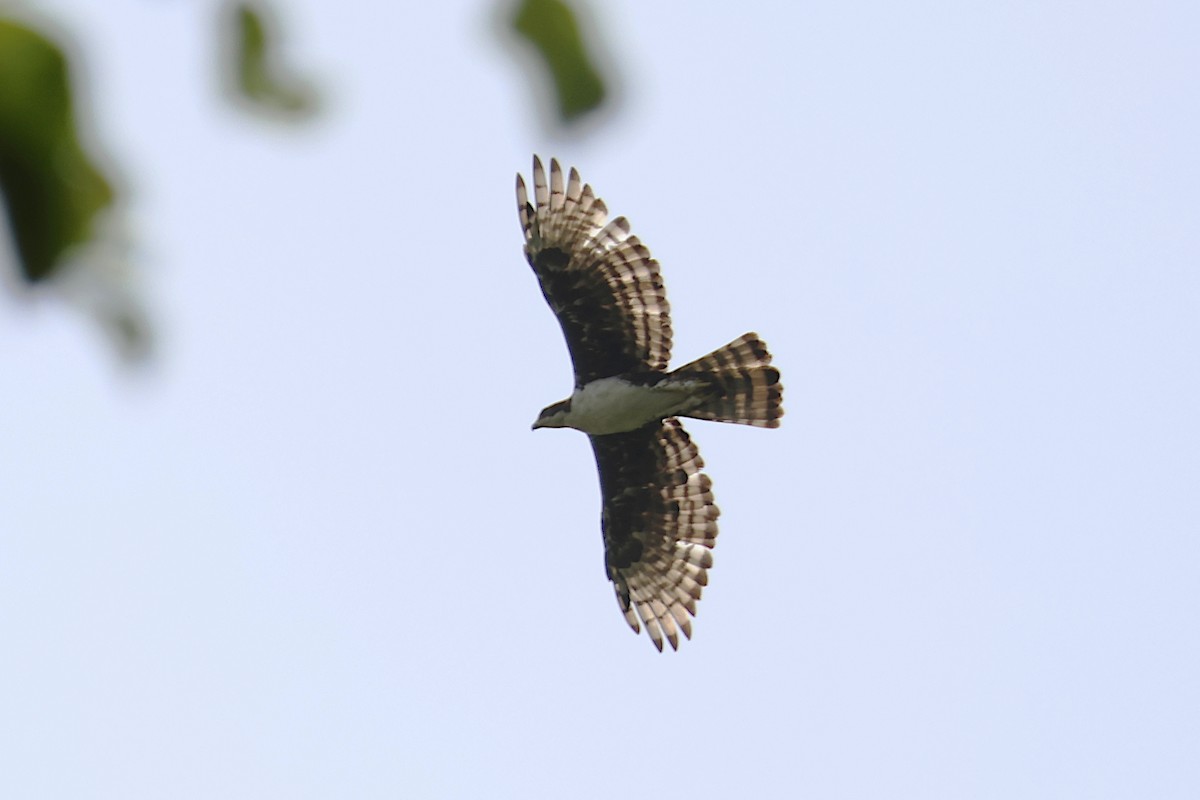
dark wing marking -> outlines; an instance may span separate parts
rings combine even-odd
[[[690,639],[691,622],[712,562],[711,549],[715,544],[719,511],[713,500],[710,478],[702,473],[703,463],[697,449],[677,419],[670,418],[631,432],[591,437],[598,467],[603,501],[602,522],[607,573],[614,584],[617,600],[628,623],[636,633],[643,624],[656,647],[662,651],[664,638],[677,650],[679,630]]]
[[[546,300],[561,324],[574,366],[577,387],[597,378],[632,372],[665,370],[669,361],[672,337],[669,308],[658,265],[622,216],[607,223],[607,209],[572,167],[564,189],[562,170],[555,159],[550,162],[549,184],[540,160],[535,155],[533,163],[534,204],[530,203],[523,178],[518,174],[516,185],[518,211],[524,235],[526,257],[538,278]]]

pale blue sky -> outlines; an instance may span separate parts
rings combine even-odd
[[[283,11],[295,62],[322,81],[328,112],[314,126],[286,130],[230,109],[215,87],[212,3],[61,0],[39,4],[76,35],[100,140],[128,186],[127,223],[162,341],[153,369],[126,375],[91,328],[58,302],[0,301],[0,795],[17,798],[1155,798],[1195,798],[1200,792],[1200,421],[1200,224],[1200,7],[1191,2],[865,2],[777,5],[605,2],[595,12],[625,91],[616,113],[581,140],[545,133],[521,69],[494,37],[492,3],[288,3]],[[750,329],[768,340],[785,377],[787,417],[777,432],[691,422],[723,511],[721,540],[692,641],[664,655],[626,629],[603,572],[594,463],[583,435],[528,429],[539,408],[570,391],[570,368],[560,334],[522,257],[511,184],[535,151],[576,166],[661,260],[673,306],[678,360],[691,359]]]

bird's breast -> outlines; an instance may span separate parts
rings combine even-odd
[[[702,385],[694,381],[663,381],[653,385],[629,381],[619,375],[595,380],[576,390],[572,396],[568,422],[570,426],[593,435],[603,435],[635,430],[651,422],[663,419],[693,408],[699,400],[695,396]]]

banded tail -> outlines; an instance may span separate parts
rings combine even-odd
[[[754,333],[747,333],[728,344],[697,360],[680,367],[671,373],[671,377],[703,380],[712,386],[714,396],[695,409],[678,415],[699,419],[736,423],[768,428],[778,427],[784,411],[782,407],[782,388],[779,369],[770,366],[771,356],[765,343]]]

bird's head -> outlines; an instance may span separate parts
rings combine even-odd
[[[532,426],[532,430],[543,428],[557,428],[568,427],[567,417],[571,409],[571,400],[567,399],[550,405],[541,411],[538,418]]]

